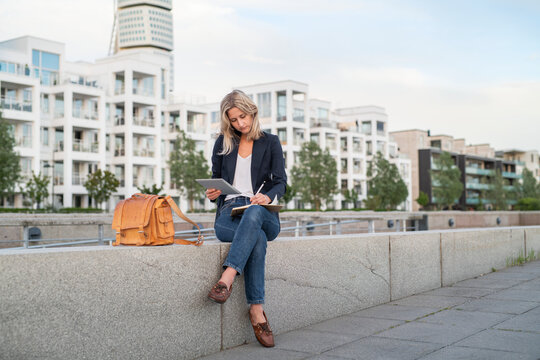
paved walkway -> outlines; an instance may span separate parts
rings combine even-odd
[[[527,264],[488,274],[484,276],[460,282],[451,287],[442,288],[381,305],[276,336],[276,347],[271,349],[262,348],[258,343],[244,345],[202,358],[207,360],[228,359],[233,360],[250,359],[318,359],[322,360],[351,359],[507,359],[540,359],[540,260]]]

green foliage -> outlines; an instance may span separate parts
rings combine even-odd
[[[181,193],[187,196],[189,203],[189,209],[193,211],[193,206],[194,200],[204,197],[205,189],[198,184],[195,179],[211,177],[206,159],[202,151],[196,152],[196,144],[194,140],[190,139],[186,136],[185,132],[181,131],[179,136],[175,139],[173,150],[169,155],[168,163],[170,170],[171,183],[175,184]]]
[[[517,210],[525,211],[529,211],[540,210],[540,199],[536,198],[523,198],[519,199],[517,204],[516,207]]]
[[[296,195],[296,190],[294,187],[290,186],[287,183],[286,188],[286,192],[281,199],[284,204],[286,204],[293,200]]]
[[[522,181],[519,187],[519,195],[518,193],[519,198],[540,198],[540,184],[538,184],[534,175],[531,171],[524,167],[522,174]]]
[[[427,194],[421,191],[420,192],[418,197],[416,200],[417,203],[423,208],[429,204],[429,198]]]
[[[144,185],[141,187],[136,188],[141,192],[141,193],[146,194],[160,195],[160,191],[161,193],[164,189],[163,186],[163,182],[162,185],[159,187],[155,184],[152,185],[152,187],[148,187]],[[161,196],[164,196],[164,194],[161,194]]]
[[[507,258],[506,261],[506,267],[514,266],[519,265],[519,266],[523,265],[528,262],[534,261],[538,259],[539,259],[539,253],[537,252],[533,249],[529,250],[528,254],[524,254],[523,250],[520,250],[517,256],[512,256]]]
[[[316,142],[311,141],[303,143],[298,156],[298,164],[295,164],[291,172],[292,181],[292,185],[296,190],[303,202],[311,204],[317,211],[320,210],[321,204],[330,201],[334,195],[338,193],[337,174],[337,165],[335,160],[330,154],[328,149],[322,150]]]
[[[488,180],[489,187],[485,194],[487,198],[486,203],[490,203],[495,210],[508,210],[508,201],[514,198],[513,194],[504,187],[508,185],[506,180],[502,176],[501,172],[498,168],[495,172],[495,176],[489,177]]]
[[[435,169],[430,170],[433,187],[433,195],[436,199],[436,204],[438,208],[442,209],[446,208],[450,209],[458,200],[463,193],[464,187],[461,181],[461,171],[456,167],[453,159],[450,153],[446,152],[442,152],[439,157],[435,159]]]
[[[84,185],[88,192],[89,196],[95,199],[97,206],[99,206],[112,195],[112,193],[116,191],[120,183],[113,173],[99,169],[88,176],[88,178]]]
[[[40,173],[36,175],[33,171],[32,175],[28,182],[27,182],[25,191],[27,195],[32,201],[32,203],[37,203],[37,208],[38,210],[43,199],[47,198],[49,194],[48,187],[50,179],[49,177],[45,175]]]
[[[16,142],[13,134],[9,122],[3,119],[0,112],[0,193],[0,202],[4,198],[15,193],[15,187],[20,178],[20,162],[19,155],[14,150]]]
[[[397,166],[384,158],[380,152],[378,152],[369,168],[367,173],[368,179],[367,183],[368,187],[366,206],[372,210],[379,209],[383,209],[387,210],[394,209],[400,204],[407,199],[408,193],[407,187],[400,175]]]
[[[355,207],[358,200],[359,195],[357,191],[354,189],[344,189],[346,190],[342,190],[342,194],[346,203],[350,203]]]

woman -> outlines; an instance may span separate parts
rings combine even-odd
[[[216,220],[214,225],[217,238],[224,242],[232,242],[228,255],[223,265],[224,271],[220,279],[209,292],[208,297],[214,301],[223,303],[228,299],[236,275],[244,273],[246,301],[250,306],[249,315],[257,340],[265,347],[274,347],[274,338],[263,309],[264,299],[264,273],[267,242],[276,238],[280,230],[279,213],[269,211],[260,205],[269,203],[285,194],[287,177],[285,171],[283,154],[280,142],[277,136],[261,131],[256,106],[251,99],[238,89],[225,96],[221,103],[221,131],[213,149],[212,162],[212,178],[221,178],[230,183],[243,194],[237,195],[222,195],[220,190],[209,189],[205,192],[209,200],[217,202]],[[231,217],[231,210],[235,207],[241,206],[254,203],[240,216]]]

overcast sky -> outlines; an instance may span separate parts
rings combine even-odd
[[[291,79],[309,84],[310,97],[332,101],[333,107],[377,104],[387,109],[390,130],[430,129],[432,134],[446,134],[466,139],[469,144],[488,143],[497,148],[540,149],[540,0],[355,0],[227,0],[173,0],[176,88],[179,92],[206,96],[207,101],[217,101],[234,86]],[[0,40],[26,35],[37,36],[66,43],[67,60],[93,61],[107,55],[114,12],[112,0],[0,0]]]

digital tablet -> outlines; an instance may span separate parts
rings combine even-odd
[[[197,182],[201,185],[207,189],[216,189],[221,190],[222,194],[226,195],[233,194],[241,194],[241,192],[239,191],[223,179],[219,178],[220,179],[196,179]]]

